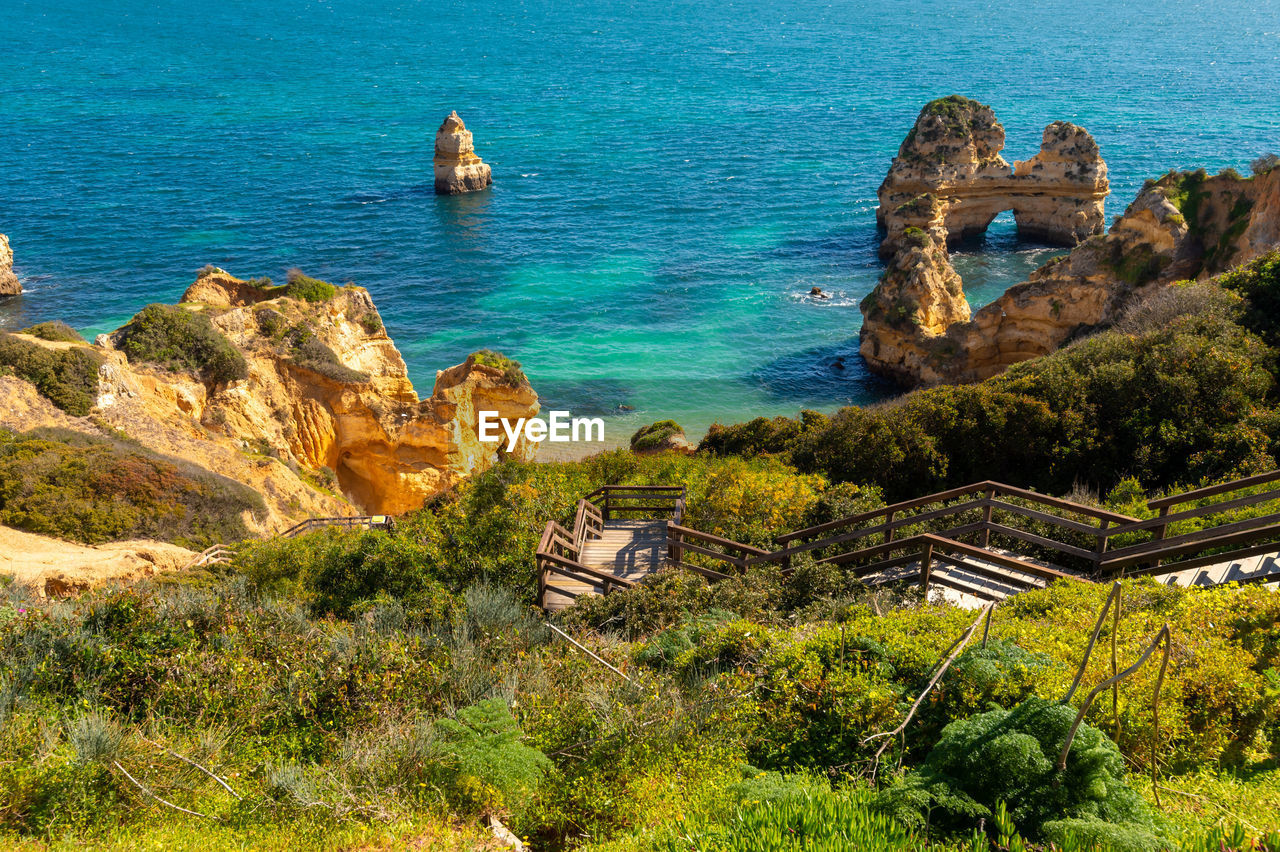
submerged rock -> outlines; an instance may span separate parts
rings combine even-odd
[[[472,132],[468,131],[455,110],[444,121],[438,131],[435,140],[434,167],[434,186],[436,194],[458,194],[485,189],[492,184],[491,167],[483,162],[474,152]]]
[[[4,234],[0,234],[0,296],[18,295],[23,292],[19,281],[13,271],[13,256],[8,239]]]

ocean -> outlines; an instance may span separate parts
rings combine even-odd
[[[282,281],[287,269],[369,287],[422,395],[429,395],[435,372],[486,346],[521,360],[546,406],[607,417],[612,441],[655,419],[674,418],[696,437],[711,423],[883,400],[893,389],[867,373],[857,355],[858,304],[879,277],[874,192],[923,102],[956,92],[991,104],[1007,130],[1006,159],[1033,156],[1045,124],[1062,118],[1088,127],[1101,145],[1113,181],[1108,216],[1120,214],[1144,180],[1176,167],[1239,168],[1261,153],[1280,150],[1280,4],[1238,1],[1149,3],[971,0],[936,3],[775,0],[628,2],[620,0],[334,0],[330,2],[167,0],[0,0],[0,231],[9,235],[27,295],[0,303],[0,328],[60,318],[90,334],[113,329],[150,301],[174,302],[204,264]],[[954,259],[975,309],[1056,253],[1055,249],[1018,240],[1007,215]],[[491,191],[443,199],[432,192],[432,146],[438,124],[456,108],[495,175]],[[810,299],[814,285],[832,298]]]

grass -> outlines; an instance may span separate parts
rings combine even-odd
[[[518,387],[529,382],[519,362],[499,352],[488,349],[483,349],[471,354],[470,359],[474,364],[502,371],[502,383],[512,387]]]

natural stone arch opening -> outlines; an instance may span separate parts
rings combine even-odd
[[[880,254],[887,258],[895,253],[907,228],[916,227],[950,246],[981,236],[1000,213],[1012,210],[1019,236],[1058,245],[1073,246],[1104,229],[1103,203],[1109,190],[1106,167],[1096,142],[1084,128],[1057,120],[1044,129],[1040,151],[1028,160],[1009,163],[1001,156],[1006,134],[989,106],[958,96],[950,96],[925,105],[903,144],[878,192],[877,220],[887,231]]]

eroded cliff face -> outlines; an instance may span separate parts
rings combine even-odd
[[[436,194],[456,194],[481,190],[492,184],[492,169],[474,153],[473,134],[465,126],[455,110],[444,121],[438,131],[435,140],[434,165],[434,186]]]
[[[881,254],[889,258],[898,249],[894,237],[918,218],[915,200],[927,194],[938,202],[938,223],[948,244],[983,232],[1000,212],[1012,210],[1021,233],[1054,243],[1073,245],[1104,228],[1103,204],[1109,189],[1106,167],[1096,143],[1085,129],[1065,122],[1054,122],[1044,130],[1041,150],[1029,160],[1010,166],[1001,154],[1005,139],[1004,129],[989,106],[955,95],[928,103],[903,142],[879,191],[878,221],[890,235],[881,246]]]
[[[880,251],[889,261],[879,284],[864,301],[860,351],[871,370],[908,386],[982,380],[1017,362],[1047,354],[1085,332],[1113,321],[1132,301],[1175,280],[1211,275],[1260,255],[1280,242],[1280,168],[1250,179],[1228,172],[1211,178],[1203,172],[1171,173],[1148,184],[1106,234],[1102,234],[1103,200],[1107,193],[1107,172],[1096,143],[1084,128],[1058,121],[1046,127],[1038,155],[1010,167],[1000,155],[1005,133],[988,106],[955,95],[925,105],[880,188],[879,217],[887,232]],[[1046,264],[973,316],[945,247],[958,238],[984,230],[998,212],[1012,208],[1020,234],[1075,247],[1069,254]]]
[[[8,239],[4,234],[0,234],[0,296],[18,295],[22,293],[21,285],[13,270],[13,254]]]
[[[501,371],[468,361],[439,373],[432,396],[420,400],[408,378],[404,360],[386,333],[368,292],[358,287],[339,288],[332,299],[314,303],[288,298],[217,270],[203,276],[184,295],[183,308],[208,314],[213,324],[247,360],[248,378],[221,386],[207,384],[196,375],[130,361],[116,348],[121,333],[100,336],[94,348],[104,356],[95,407],[88,418],[74,418],[55,408],[26,383],[11,377],[0,388],[0,426],[22,431],[45,424],[89,432],[105,427],[119,430],[159,453],[177,456],[249,485],[263,495],[269,511],[265,521],[245,518],[253,530],[275,532],[308,517],[361,513],[396,514],[420,508],[425,500],[505,457],[505,444],[480,443],[477,432],[478,410],[495,410],[508,418],[533,417],[539,410],[537,395],[526,381],[512,386]],[[521,438],[511,456],[531,461],[537,447]],[[77,345],[33,340],[38,345],[56,347]]]

